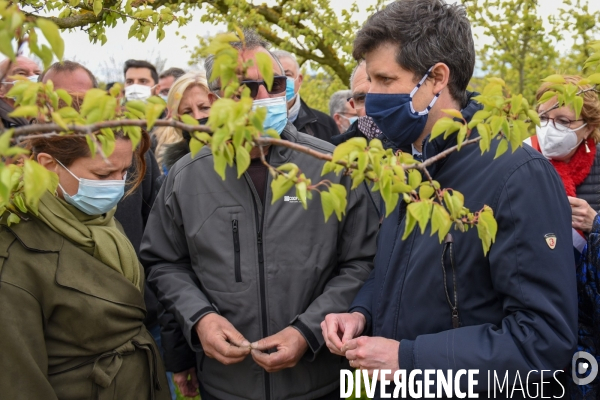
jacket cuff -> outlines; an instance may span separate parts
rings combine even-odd
[[[349,313],[357,312],[361,313],[365,317],[366,323],[363,331],[361,335],[368,336],[372,335],[372,320],[371,313],[365,308],[361,306],[356,306],[351,308],[350,307]]]
[[[406,371],[407,376],[414,368],[414,357],[413,355],[414,341],[410,340],[401,340],[398,353],[399,368]]]
[[[594,219],[591,232],[590,231],[590,235],[593,234],[600,234],[600,214],[598,214]]]
[[[318,352],[321,348],[321,345],[315,335],[303,322],[297,319],[290,325],[294,328],[299,331],[306,341],[308,345],[310,352],[305,354],[306,359],[311,362],[314,361]]]
[[[195,327],[198,321],[208,314],[212,313],[216,313],[213,307],[205,307],[200,310],[190,317],[190,330],[188,333],[189,341],[191,348],[195,351],[201,351],[202,349],[198,336],[195,331]]]

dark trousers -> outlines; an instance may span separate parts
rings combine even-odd
[[[339,395],[340,392],[338,387],[338,389],[333,392],[319,398],[315,399],[316,400],[343,400]],[[219,399],[213,396],[208,394],[204,389],[201,383],[200,384],[200,395],[202,400],[228,400],[226,399]]]

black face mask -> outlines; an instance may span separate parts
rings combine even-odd
[[[183,138],[189,143],[191,140],[192,136],[189,131],[183,130],[182,133]],[[199,125],[206,125],[207,121],[208,121],[208,117],[207,117],[196,120],[198,121]]]

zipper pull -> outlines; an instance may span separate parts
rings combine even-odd
[[[460,324],[459,320],[458,311],[455,307],[452,312],[452,320],[453,328],[455,329],[459,328]]]
[[[233,232],[238,232],[238,220],[233,220],[232,222],[232,226]]]

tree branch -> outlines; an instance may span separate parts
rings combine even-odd
[[[143,120],[125,120],[107,121],[86,126],[84,125],[68,125],[67,130],[55,123],[45,124],[36,124],[19,127],[14,129],[13,137],[19,142],[29,139],[20,137],[34,134],[45,133],[72,132],[85,135],[91,132],[96,132],[104,128],[117,128],[127,126],[136,126],[142,128],[147,129],[147,121]],[[172,127],[191,132],[204,132],[211,133],[212,131],[206,125],[188,125],[178,121],[172,120],[157,120],[153,126]]]

